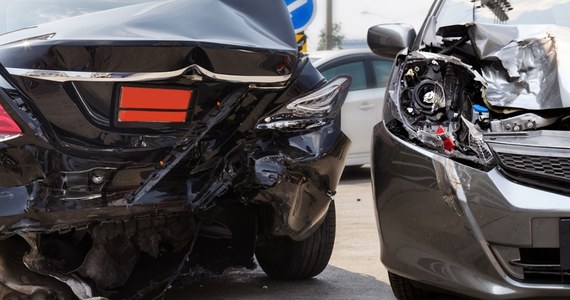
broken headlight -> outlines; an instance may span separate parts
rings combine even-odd
[[[276,111],[265,117],[259,122],[256,128],[261,129],[286,130],[299,130],[317,128],[325,124],[337,116],[346,97],[351,81],[349,77],[345,76],[338,76],[316,90],[294,99]]]
[[[398,75],[394,77],[389,94],[393,114],[402,124],[407,133],[409,138],[441,153],[464,161],[468,161],[487,167],[493,165],[493,156],[483,139],[483,132],[490,127],[489,112],[485,104],[485,81],[480,75],[458,59],[450,56],[419,52],[414,52],[402,63]]]

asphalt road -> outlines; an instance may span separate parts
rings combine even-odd
[[[348,169],[343,175],[335,197],[337,221],[337,229],[335,245],[329,266],[320,275],[313,279],[304,281],[283,281],[273,280],[266,276],[260,268],[252,271],[240,269],[227,271],[224,275],[200,281],[179,291],[172,291],[167,295],[167,299],[348,299],[379,299],[394,300],[388,280],[387,274],[379,259],[379,243],[373,206],[371,184],[368,167],[358,169]]]

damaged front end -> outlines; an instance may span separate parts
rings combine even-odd
[[[288,13],[282,1],[228,1],[172,1],[136,4],[85,14],[0,35],[0,297],[39,296],[61,299],[104,297],[112,299],[158,297],[174,286],[181,286],[205,274],[221,272],[229,267],[255,268],[253,257],[259,242],[279,238],[304,242],[326,221],[350,142],[335,122],[350,85],[350,77],[339,77],[327,82],[297,50]],[[220,15],[204,17],[199,12],[209,10],[218,11]],[[98,24],[99,19],[114,20],[109,24]],[[264,13],[270,9],[277,13],[269,18]],[[200,28],[190,34],[186,28]]]
[[[489,114],[479,103],[483,103],[483,99],[485,91],[484,80],[474,72],[471,67],[463,63],[458,58],[426,52],[414,52],[406,58],[396,76],[399,80],[394,83],[395,88],[389,91],[391,107],[402,124],[409,139],[421,142],[428,147],[455,158],[483,165],[489,165],[492,161],[492,155],[482,139],[483,133],[483,128],[488,128]]]
[[[567,81],[569,66],[566,59],[569,35],[567,18],[557,18],[570,8],[570,4],[557,2],[539,8],[526,1],[435,1],[418,37],[411,26],[396,24],[379,25],[370,29],[368,39],[370,47],[376,53],[397,55],[387,89],[384,119],[374,129],[372,163],[373,186],[383,262],[388,270],[394,293],[398,299],[413,299],[415,295],[435,289],[483,299],[512,299],[542,297],[568,297],[568,232],[570,160],[570,100]],[[555,25],[540,25],[551,20]]]
[[[567,67],[560,63],[560,56],[566,44],[559,38],[565,35],[565,29],[556,26],[524,25],[516,26],[472,23],[464,25],[453,25],[442,27],[431,37],[428,33],[424,38],[425,45],[418,51],[400,53],[387,92],[388,105],[390,109],[386,119],[392,132],[456,160],[483,170],[489,170],[502,161],[500,151],[507,149],[509,154],[520,155],[541,155],[539,148],[560,148],[547,136],[541,142],[534,132],[538,130],[547,130],[559,136],[568,128],[569,113],[568,92],[560,81]]]

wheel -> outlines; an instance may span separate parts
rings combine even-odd
[[[277,279],[294,280],[311,278],[321,273],[327,265],[331,256],[334,244],[336,223],[335,216],[335,207],[334,202],[331,202],[326,216],[324,220],[315,232],[308,238],[302,241],[295,241],[288,237],[270,237],[268,241],[257,247],[255,252],[258,263],[266,274]]]
[[[429,299],[431,295],[424,290],[414,286],[412,281],[408,279],[395,274],[390,272],[388,272],[390,284],[393,292],[397,299],[402,300],[412,300]]]

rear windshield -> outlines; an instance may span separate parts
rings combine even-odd
[[[111,9],[129,5],[150,2],[160,2],[156,0],[0,0],[0,34],[51,22],[70,17]]]

